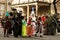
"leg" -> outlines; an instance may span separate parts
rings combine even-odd
[[[43,26],[41,26],[40,37],[44,36],[43,35],[43,30],[44,30]]]
[[[37,26],[37,30],[35,36],[37,36],[37,34],[39,31],[39,26]]]
[[[4,28],[4,38],[6,35],[6,28]]]
[[[7,28],[7,37],[9,37],[9,28]]]

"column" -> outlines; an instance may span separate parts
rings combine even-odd
[[[52,3],[50,8],[51,10],[51,15],[54,15],[55,13],[54,9],[54,5]]]
[[[38,5],[36,3],[36,16],[38,16]]]
[[[11,1],[9,0],[7,0],[7,11],[11,12],[9,11],[11,11]]]
[[[4,11],[5,13],[3,14],[3,17],[5,17],[6,10],[7,12],[7,0],[5,2],[5,11]]]
[[[25,7],[26,6],[22,7],[23,9],[23,13],[22,11],[23,14],[21,15],[26,15],[26,14],[25,10],[26,12]]]
[[[29,16],[29,5],[27,5],[27,20]]]

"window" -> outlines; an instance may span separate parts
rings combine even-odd
[[[13,0],[12,3],[13,4],[18,4],[19,2],[19,0]]]
[[[32,2],[34,0],[29,0],[29,2]]]
[[[36,1],[38,0],[33,0]]]
[[[29,0],[20,0],[20,3],[28,3]]]
[[[23,3],[24,0],[20,0],[20,3]]]
[[[45,1],[43,0],[38,0],[41,1]]]
[[[5,0],[0,0],[0,2],[5,2]]]
[[[53,0],[38,0],[44,2],[49,2],[47,3],[52,2],[53,2]]]

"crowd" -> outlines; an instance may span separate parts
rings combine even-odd
[[[36,14],[32,14],[28,17],[28,19],[26,15],[22,16],[22,12],[17,13],[19,12],[13,12],[15,13],[10,12],[8,17],[7,15],[4,17],[3,17],[1,22],[4,29],[4,37],[9,37],[9,36],[12,32],[13,31],[14,38],[15,37],[19,37],[17,36],[26,37],[37,36],[38,32],[40,35],[40,37],[43,37],[44,31],[46,31],[47,22],[47,18],[49,17],[43,15],[39,17],[37,16],[34,15]]]

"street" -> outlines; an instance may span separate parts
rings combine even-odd
[[[20,37],[18,38],[14,38],[13,35],[11,35],[8,37],[4,37],[3,32],[3,28],[0,28],[0,40],[60,40],[60,35],[50,36],[43,35],[45,36],[41,38],[42,37],[37,37],[25,38]]]

